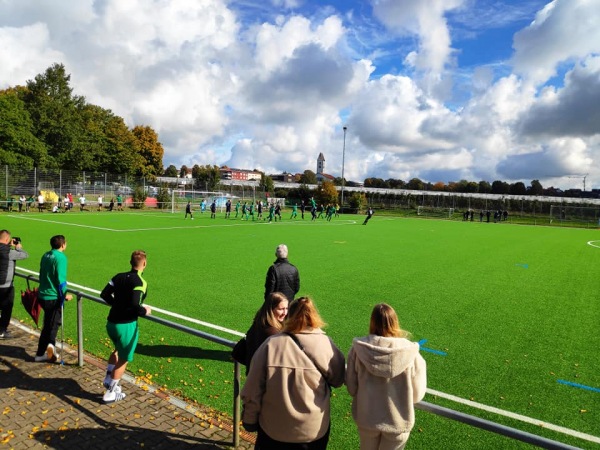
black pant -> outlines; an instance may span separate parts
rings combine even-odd
[[[14,288],[15,287],[11,286],[7,288],[0,288],[0,331],[5,331],[9,325],[12,313],[14,302]]]
[[[44,311],[44,317],[43,326],[39,340],[36,356],[42,356],[46,351],[49,344],[55,345],[58,329],[62,324],[62,313],[59,300],[40,300],[40,302]]]
[[[329,426],[324,436],[312,442],[306,443],[289,443],[277,441],[271,438],[264,432],[259,425],[255,449],[256,450],[324,450],[327,448],[330,432],[330,428]]]

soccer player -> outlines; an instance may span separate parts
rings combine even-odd
[[[231,210],[231,200],[229,199],[227,199],[226,204],[226,211],[225,218],[228,219],[230,218]]]
[[[189,213],[189,216],[190,214],[191,220],[193,220],[193,216],[191,206],[191,201],[188,201],[185,212],[184,221],[187,217]]]
[[[366,214],[368,216],[365,218],[365,222],[364,220],[363,225],[366,225],[371,218],[374,214],[372,207],[369,207]]]
[[[238,217],[238,216],[240,208],[240,203],[239,199],[236,203],[235,208],[236,215],[235,216],[236,220]]]
[[[297,210],[298,208],[297,203],[295,203],[292,208],[292,213],[290,219],[296,219],[297,217]]]
[[[216,219],[216,202],[217,201],[213,200],[210,206],[211,215],[211,219]]]
[[[123,211],[122,202],[123,204],[123,199],[121,195],[122,194],[118,194],[117,197],[117,210],[119,211]]]
[[[123,400],[126,396],[123,392],[119,383],[126,369],[128,362],[132,361],[139,337],[138,317],[151,314],[151,307],[142,304],[147,294],[147,282],[141,277],[147,263],[147,257],[145,251],[137,250],[132,253],[130,261],[131,270],[114,276],[105,287],[100,295],[111,307],[107,320],[106,329],[115,349],[111,354],[108,361],[106,376],[102,384],[107,389],[102,400],[107,403]]]

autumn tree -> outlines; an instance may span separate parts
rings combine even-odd
[[[318,186],[316,193],[316,198],[318,202],[324,205],[331,204],[339,204],[338,192],[335,186],[332,182],[328,181],[324,181]]]
[[[162,145],[158,140],[158,135],[150,126],[135,126],[132,131],[138,143],[138,147],[141,158],[141,165],[139,175],[146,176],[157,176],[163,173],[163,163],[164,149]]]

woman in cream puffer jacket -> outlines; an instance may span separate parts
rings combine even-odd
[[[415,420],[413,405],[423,399],[426,389],[426,362],[419,353],[419,345],[404,338],[409,334],[400,328],[394,308],[386,304],[379,304],[374,307],[371,317],[370,334],[365,337],[355,339],[349,353],[346,375],[346,383],[348,391],[353,398],[352,411],[359,433],[361,450],[388,450],[404,448]]]

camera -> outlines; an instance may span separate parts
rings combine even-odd
[[[21,243],[21,238],[19,237],[14,237],[13,240],[13,245],[17,245]]]

